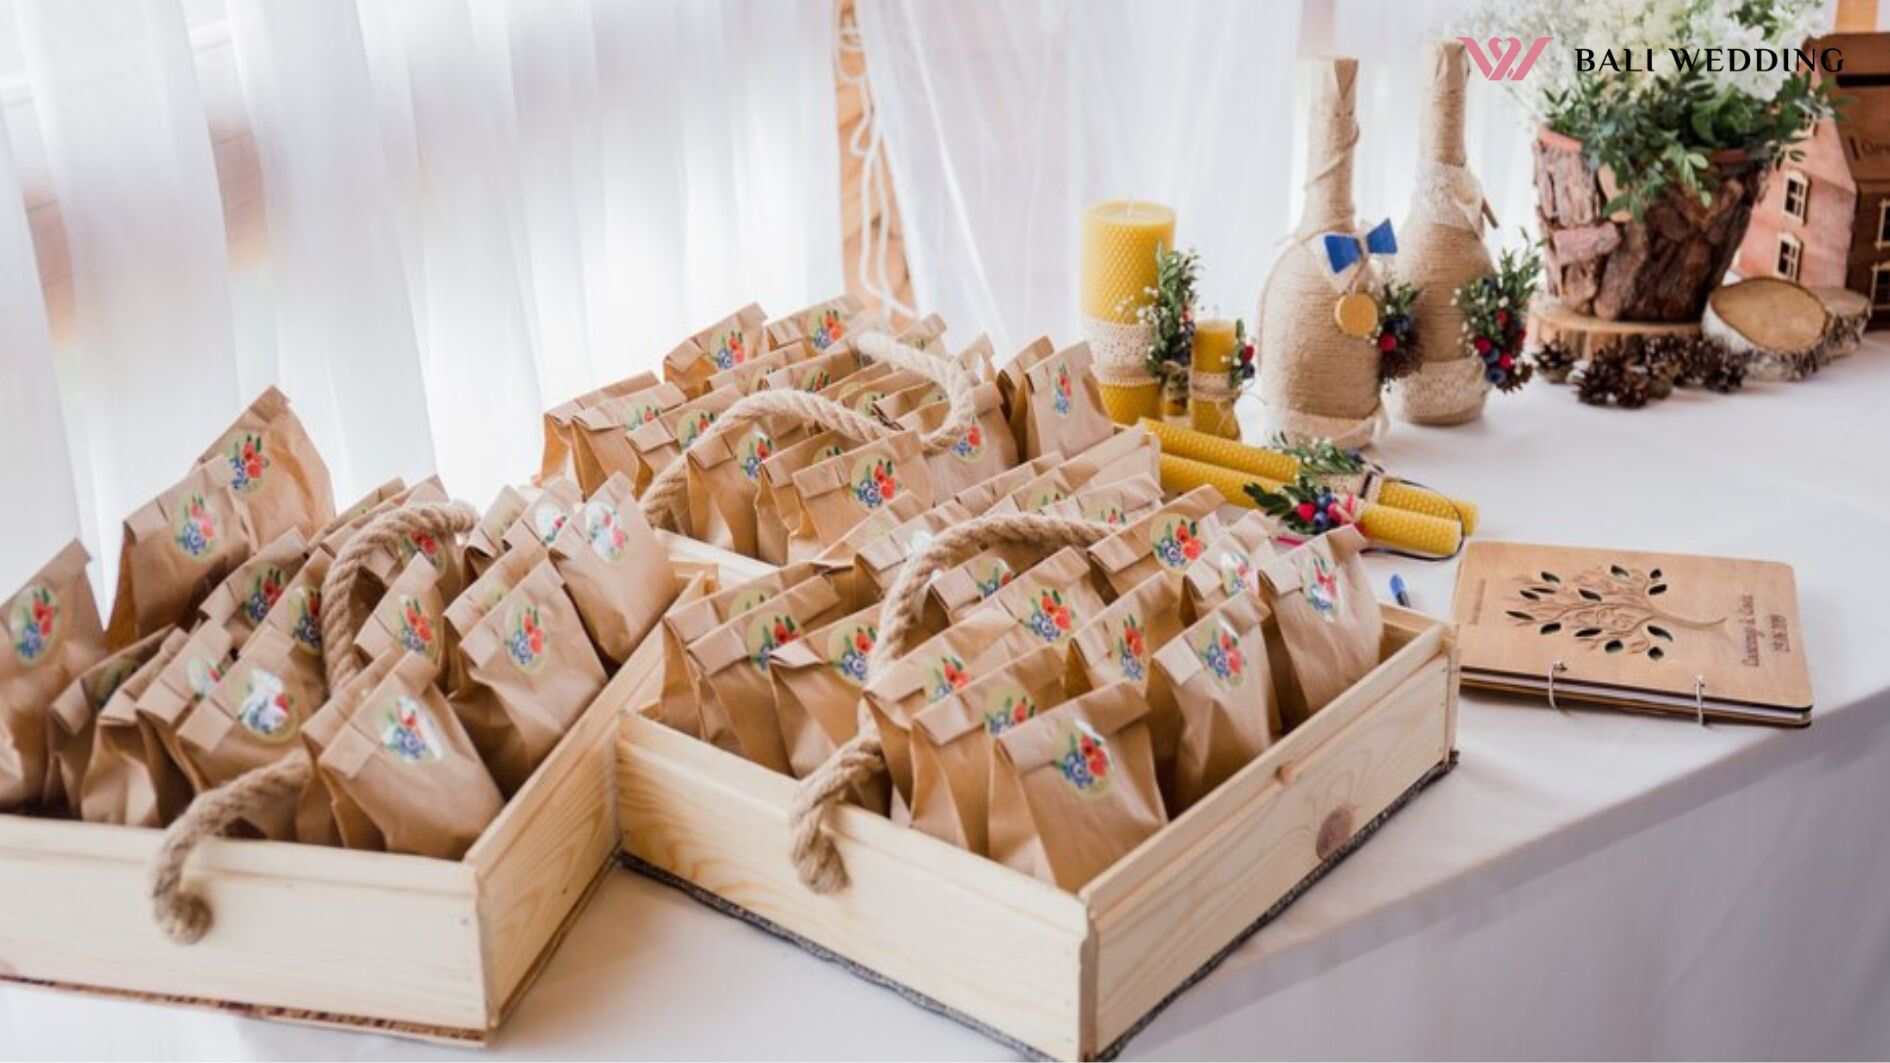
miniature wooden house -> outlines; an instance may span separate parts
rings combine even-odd
[[[1803,159],[1783,161],[1771,174],[1767,189],[1755,208],[1734,266],[1742,276],[1779,276],[1809,287],[1844,287],[1865,295],[1871,304],[1870,328],[1890,326],[1890,33],[1835,34],[1810,42],[1811,49],[1836,48],[1843,57],[1843,69],[1835,75],[1839,95],[1848,99],[1837,121],[1822,120],[1802,146]]]

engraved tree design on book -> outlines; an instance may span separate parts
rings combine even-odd
[[[1679,630],[1702,631],[1723,625],[1727,617],[1700,621],[1663,610],[1657,600],[1670,589],[1659,567],[1643,572],[1617,563],[1585,570],[1565,581],[1551,570],[1514,577],[1516,588],[1506,605],[1506,614],[1519,626],[1530,626],[1543,636],[1567,634],[1590,649],[1610,653],[1640,653],[1657,662],[1665,657]]]

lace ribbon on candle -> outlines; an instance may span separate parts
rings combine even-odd
[[[1481,190],[1480,182],[1467,167],[1434,160],[1420,161],[1408,217],[1425,219],[1459,228],[1482,237],[1486,222],[1494,224],[1496,219]]]
[[[1451,423],[1464,419],[1481,407],[1489,387],[1482,361],[1474,356],[1445,361],[1427,362],[1414,374],[1401,378],[1394,383],[1392,394],[1401,416],[1416,423],[1437,422]]]
[[[1086,316],[1083,320],[1083,329],[1093,357],[1093,370],[1099,382],[1110,386],[1131,387],[1152,383],[1155,379],[1146,369],[1146,354],[1153,337],[1152,326],[1140,323],[1123,324]]]

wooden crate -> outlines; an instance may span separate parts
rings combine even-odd
[[[1454,631],[1447,623],[1387,605],[1383,661],[1360,682],[1075,895],[858,808],[842,807],[827,817],[852,880],[847,890],[824,897],[801,886],[787,856],[795,781],[627,711],[619,746],[620,817],[626,863],[722,909],[790,939],[1009,1043],[1057,1058],[1108,1058],[1155,1013],[1359,843],[1387,814],[1453,763],[1458,680]],[[612,688],[626,710],[645,704],[656,694],[661,655],[639,651]],[[721,552],[672,539],[673,557],[711,561]],[[729,575],[753,574],[757,563],[720,554]]]
[[[163,936],[152,920],[146,875],[162,834],[156,830],[0,815],[0,976],[8,980],[220,1008],[277,1020],[361,1028],[430,1040],[483,1043],[526,991],[613,860],[617,846],[614,744],[616,716],[628,693],[621,675],[586,712],[460,861],[264,841],[217,839],[193,853],[188,877],[213,906],[214,926],[198,944],[178,945]]]

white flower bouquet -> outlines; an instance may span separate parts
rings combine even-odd
[[[1613,170],[1620,191],[1607,209],[1629,209],[1637,216],[1672,186],[1710,205],[1715,178],[1711,155],[1731,150],[1760,166],[1800,156],[1795,148],[1815,121],[1834,112],[1830,80],[1813,77],[1820,57],[1805,50],[1807,39],[1826,29],[1824,3],[1816,0],[1484,0],[1462,31],[1480,41],[1493,37],[1553,38],[1525,80],[1507,83],[1542,125],[1582,142],[1589,161]]]

